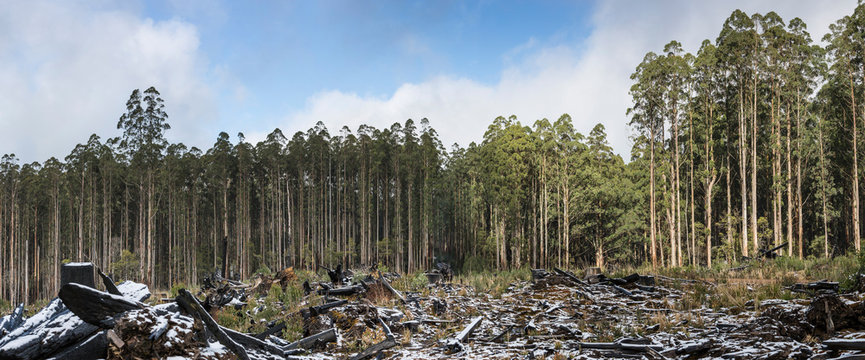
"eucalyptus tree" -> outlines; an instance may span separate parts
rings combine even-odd
[[[852,237],[856,252],[861,250],[860,229],[859,186],[858,147],[858,118],[865,119],[857,103],[857,93],[862,94],[865,78],[865,37],[861,34],[865,33],[865,3],[860,3],[851,15],[846,16],[830,26],[830,33],[825,36],[823,40],[828,43],[827,49],[831,59],[830,75],[840,79],[844,78],[845,86],[849,92],[849,101],[847,105],[852,121],[852,169],[850,173],[852,196]],[[861,99],[858,103],[862,103]]]
[[[681,209],[680,150],[679,141],[682,117],[685,112],[681,110],[687,106],[686,82],[689,75],[689,68],[681,47],[681,43],[677,41],[672,41],[664,47],[665,56],[663,57],[662,74],[664,90],[665,115],[670,121],[671,158],[670,177],[671,186],[670,199],[674,221],[674,232],[671,236],[671,255],[675,265],[682,266],[682,240]]]
[[[741,207],[740,217],[741,221],[741,250],[743,256],[748,256],[749,252],[748,237],[748,188],[747,184],[748,160],[747,121],[745,111],[745,94],[748,89],[750,76],[756,81],[755,70],[751,63],[755,53],[758,49],[755,40],[758,36],[754,22],[742,11],[736,10],[726,20],[716,42],[718,48],[719,60],[726,78],[726,116],[730,118],[738,117],[738,155],[739,167]],[[752,200],[752,212],[756,209]],[[753,117],[751,122],[757,122]],[[756,240],[756,231],[753,236]]]
[[[715,131],[715,120],[718,96],[720,91],[719,84],[720,69],[719,69],[717,49],[710,41],[705,40],[698,51],[694,66],[697,98],[695,101],[702,109],[703,128],[705,132],[702,139],[704,147],[703,159],[704,167],[699,175],[703,178],[704,208],[705,218],[704,223],[706,230],[706,261],[707,267],[712,267],[713,201],[713,196],[719,173],[725,169],[719,169],[715,161],[716,136]],[[696,130],[692,129],[692,133]]]
[[[824,50],[818,45],[814,44],[807,30],[807,25],[799,18],[793,18],[788,24],[788,30],[790,46],[790,64],[788,69],[790,93],[795,89],[795,100],[796,140],[794,152],[791,154],[788,140],[788,160],[795,154],[796,160],[796,189],[795,193],[797,216],[797,233],[798,255],[800,259],[804,257],[804,223],[802,191],[803,177],[803,163],[801,159],[805,158],[803,142],[804,136],[807,130],[803,127],[803,112],[808,113],[807,106],[821,73],[825,73]],[[787,240],[792,242],[792,237]],[[819,123],[814,126],[819,127]]]
[[[142,93],[137,89],[133,91],[127,103],[126,112],[122,114],[117,124],[117,128],[123,130],[120,147],[128,156],[132,167],[137,174],[139,199],[137,226],[138,230],[136,239],[142,260],[139,270],[145,282],[150,283],[153,279],[155,274],[154,247],[154,195],[155,191],[154,174],[158,166],[164,150],[168,143],[164,136],[166,130],[171,129],[167,121],[168,116],[164,108],[164,102],[159,93],[154,87],[150,87]]]
[[[634,105],[626,111],[631,117],[630,124],[647,135],[649,146],[649,211],[650,247],[651,259],[653,267],[658,267],[658,260],[656,234],[655,168],[655,146],[659,133],[663,131],[664,119],[664,107],[661,65],[662,58],[652,52],[646,54],[643,60],[637,67],[631,78],[634,82],[629,91]]]

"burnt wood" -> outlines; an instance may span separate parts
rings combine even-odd
[[[321,332],[301,339],[290,344],[282,348],[286,351],[297,349],[310,349],[315,347],[321,344],[332,342],[336,342],[337,338],[335,327],[327,330]]]
[[[98,274],[101,278],[107,292],[114,295],[123,296],[123,294],[119,291],[112,278],[107,275],[103,273],[101,269],[97,267],[96,269]]]
[[[59,297],[68,308],[77,316],[86,322],[104,328],[111,328],[116,324],[115,317],[124,312],[131,310],[144,308],[143,304],[120,296],[107,293],[76,283],[70,283],[62,286],[59,292]]]
[[[245,348],[242,347],[230,337],[226,333],[207,312],[195,297],[185,289],[180,289],[179,293],[176,299],[177,303],[190,315],[202,321],[209,332],[215,336],[220,343],[234,353],[242,360],[250,360]]]

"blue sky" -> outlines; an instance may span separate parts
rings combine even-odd
[[[187,0],[135,1],[107,0],[28,1],[0,0],[0,129],[0,154],[15,153],[23,161],[43,161],[53,155],[61,159],[93,133],[104,139],[119,135],[116,122],[132,89],[154,86],[163,93],[171,127],[168,140],[206,149],[212,145],[219,132],[242,133],[254,143],[278,126],[289,136],[323,121],[334,135],[345,125],[355,131],[361,123],[381,127],[411,119],[428,118],[446,146],[479,141],[494,117],[515,115],[527,126],[540,118],[556,119],[564,113],[571,114],[576,130],[587,134],[598,122],[604,125],[614,150],[628,159],[632,134],[625,111],[631,105],[629,76],[647,51],[658,51],[673,38],[680,41],[686,51],[695,51],[703,39],[715,39],[725,18],[738,7],[748,13],[776,11],[786,20],[800,16],[809,26],[813,38],[820,39],[830,24],[853,10],[856,1],[757,0],[703,1],[677,0],[637,1],[219,1]]]
[[[477,2],[455,1],[331,1],[249,2],[227,1],[208,3],[172,1],[142,3],[144,15],[157,21],[178,20],[195,24],[200,34],[202,50],[216,69],[227,71],[243,90],[227,86],[219,92],[221,123],[228,127],[238,119],[278,127],[279,120],[286,112],[303,106],[308,96],[320,91],[334,89],[369,96],[386,96],[405,83],[417,83],[442,74],[470,78],[484,84],[496,84],[504,66],[520,60],[527,45],[544,46],[578,43],[590,33],[588,19],[593,3],[560,1]],[[221,75],[210,73],[210,81],[218,82]]]

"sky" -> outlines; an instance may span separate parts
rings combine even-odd
[[[14,153],[23,162],[62,159],[94,133],[104,140],[121,134],[116,125],[131,91],[153,86],[162,93],[172,129],[166,133],[168,140],[208,149],[223,130],[236,142],[238,132],[253,144],[278,127],[289,137],[322,121],[333,135],[347,125],[353,132],[362,124],[383,127],[410,119],[427,118],[447,148],[481,141],[487,127],[495,117],[514,115],[526,126],[542,118],[553,120],[568,112],[577,130],[586,134],[598,123],[605,125],[611,147],[627,160],[632,144],[626,109],[631,105],[629,76],[648,51],[660,51],[671,39],[680,41],[686,51],[695,52],[703,39],[715,40],[725,19],[737,8],[750,13],[776,11],[785,21],[800,16],[817,42],[834,22],[853,11],[856,0],[807,1],[797,0],[771,1],[648,1],[626,0],[594,1],[432,1],[338,0],[304,1],[102,0],[84,1],[0,0],[0,154]]]

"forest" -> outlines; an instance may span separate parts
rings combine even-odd
[[[865,3],[836,22],[822,38],[813,39],[801,18],[786,21],[774,12],[750,15],[738,10],[727,18],[717,36],[689,52],[675,40],[634,61],[630,108],[621,110],[632,128],[632,151],[625,159],[610,148],[603,125],[596,125],[587,135],[576,132],[574,123],[592,123],[600,119],[573,119],[566,113],[556,119],[518,120],[514,115],[494,118],[479,143],[445,146],[428,119],[398,121],[386,128],[328,129],[322,123],[288,136],[277,128],[256,144],[247,141],[243,134],[220,133],[208,150],[166,141],[170,128],[166,102],[155,87],[132,91],[124,108],[118,103],[117,133],[105,139],[95,134],[62,157],[22,164],[14,154],[3,155],[0,167],[0,299],[14,303],[54,297],[60,287],[60,264],[70,261],[91,261],[119,279],[133,279],[163,290],[177,283],[194,284],[217,269],[228,268],[228,276],[245,279],[264,269],[378,265],[403,274],[429,268],[437,261],[446,261],[462,272],[523,268],[634,265],[711,267],[730,266],[763,249],[785,244],[782,254],[793,257],[829,257],[861,251],[860,160],[865,113]]]

